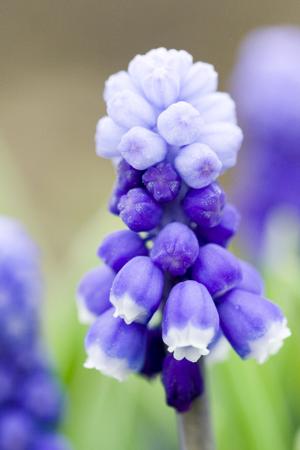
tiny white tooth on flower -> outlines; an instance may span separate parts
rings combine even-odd
[[[187,280],[177,284],[172,289],[168,297],[163,313],[163,320],[162,329],[164,342],[168,347],[168,351],[172,353],[176,359],[180,360],[184,358],[192,362],[198,361],[201,356],[209,353],[208,347],[215,337],[219,328],[219,320],[217,311],[211,296],[205,287],[199,283],[191,280]]]
[[[198,189],[209,185],[220,175],[222,168],[222,164],[217,156],[207,144],[195,143],[183,148],[175,159],[174,165],[184,181],[190,187]]]

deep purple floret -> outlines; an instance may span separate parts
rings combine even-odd
[[[165,226],[154,241],[154,244],[150,254],[152,260],[163,270],[169,273],[173,276],[183,276],[189,268],[194,264],[199,252],[199,245],[196,236],[190,228],[184,224],[178,222],[174,222]]]
[[[118,206],[121,218],[128,227],[133,231],[139,232],[142,231],[148,231],[158,226],[161,220],[162,214],[162,208],[157,204],[146,190],[139,188],[133,188],[126,195],[122,196]]]
[[[171,355],[167,355],[164,361],[163,367],[162,378],[166,393],[166,399],[168,405],[175,408],[179,413],[187,412],[192,402],[204,392],[204,381],[199,364],[191,362],[185,359],[178,361]]]
[[[160,203],[164,203],[169,202],[175,199],[179,192],[181,185],[181,180],[179,176],[170,163],[166,162],[162,162],[147,169],[142,178],[144,184],[155,200]]]
[[[117,187],[119,192],[127,193],[130,189],[141,186],[142,182],[142,177],[143,171],[137,170],[130,166],[123,158],[118,165],[117,170]]]
[[[166,352],[164,344],[162,338],[162,332],[161,327],[156,327],[147,331],[146,352],[145,361],[142,370],[139,372],[143,375],[149,378],[153,378],[157,374],[161,373]]]
[[[117,167],[117,179],[114,185],[114,187],[109,200],[108,207],[110,212],[115,215],[119,215],[118,205],[121,198],[124,195],[131,189],[142,185],[142,176],[143,172],[135,169],[131,166],[123,159],[122,159]]]
[[[115,215],[119,215],[119,211],[118,207],[121,197],[126,193],[118,189],[117,184],[115,184],[108,202],[108,208],[111,213]]]
[[[215,226],[210,228],[198,226],[195,230],[195,232],[198,238],[199,239],[204,242],[208,242],[217,244],[223,247],[227,247],[231,240],[235,235],[237,233],[240,222],[240,214],[234,206],[230,204],[226,204],[223,210],[220,222]]]
[[[201,189],[190,189],[187,193],[183,201],[183,208],[187,216],[194,222],[201,227],[208,228],[216,226],[221,221],[222,213],[225,203],[225,193],[217,183],[213,183],[210,185]]]

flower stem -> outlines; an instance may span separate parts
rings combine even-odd
[[[178,424],[180,440],[180,450],[215,450],[215,446],[211,421],[209,403],[206,388],[202,395],[196,399],[194,401],[189,411],[182,414],[178,414]],[[201,370],[203,371],[203,377],[206,375],[202,364]]]

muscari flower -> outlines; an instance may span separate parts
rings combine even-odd
[[[4,450],[45,450],[50,449],[65,450],[69,449],[69,445],[62,440],[60,445],[49,447],[39,444],[41,436],[50,435],[54,437],[58,435],[57,429],[62,417],[64,400],[62,390],[46,357],[40,333],[39,323],[41,295],[41,278],[39,256],[38,250],[21,226],[13,220],[5,217],[0,217],[0,448]]]
[[[289,208],[299,215],[300,209],[299,191],[300,187],[300,158],[299,154],[300,130],[298,125],[300,120],[300,65],[299,61],[300,37],[300,29],[292,26],[278,26],[259,29],[249,34],[241,46],[232,77],[232,91],[237,102],[239,115],[245,131],[245,151],[238,177],[234,186],[234,196],[243,216],[243,242],[249,252],[259,258],[269,218],[281,208]],[[255,246],[248,244],[253,241],[257,242]]]
[[[87,354],[86,367],[96,369],[119,380],[134,372],[150,378],[161,372],[168,403],[180,412],[188,410],[193,400],[202,393],[204,388],[203,377],[198,364],[200,358],[221,360],[229,344],[243,358],[254,358],[261,362],[278,349],[289,333],[282,311],[263,297],[263,282],[255,268],[237,258],[226,248],[238,230],[239,212],[227,200],[224,192],[216,180],[221,174],[234,165],[243,135],[236,124],[234,101],[225,93],[217,92],[217,74],[210,64],[199,62],[195,63],[187,52],[160,48],[135,57],[130,63],[128,69],[111,76],[106,82],[104,93],[108,116],[99,120],[96,133],[96,147],[98,155],[117,161],[117,178],[109,208],[113,213],[119,215],[129,229],[112,233],[105,238],[97,253],[103,264],[84,275],[78,289],[79,301],[84,304],[93,322],[88,332],[85,343]]]

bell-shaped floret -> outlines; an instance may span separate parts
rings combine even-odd
[[[159,307],[162,297],[164,282],[163,272],[153,263],[149,257],[143,256],[138,256],[129,261],[117,274],[112,286],[110,296],[110,301],[115,308],[115,317],[121,317],[125,322],[129,324],[133,322],[147,323]]]
[[[201,284],[191,280],[178,283],[171,291],[166,302],[163,314],[163,340],[168,347],[168,351],[174,354],[174,358],[178,360],[186,359],[192,362],[198,361],[201,356],[209,353],[208,345],[214,340],[219,328],[219,320],[218,313],[211,296],[206,288]]]

